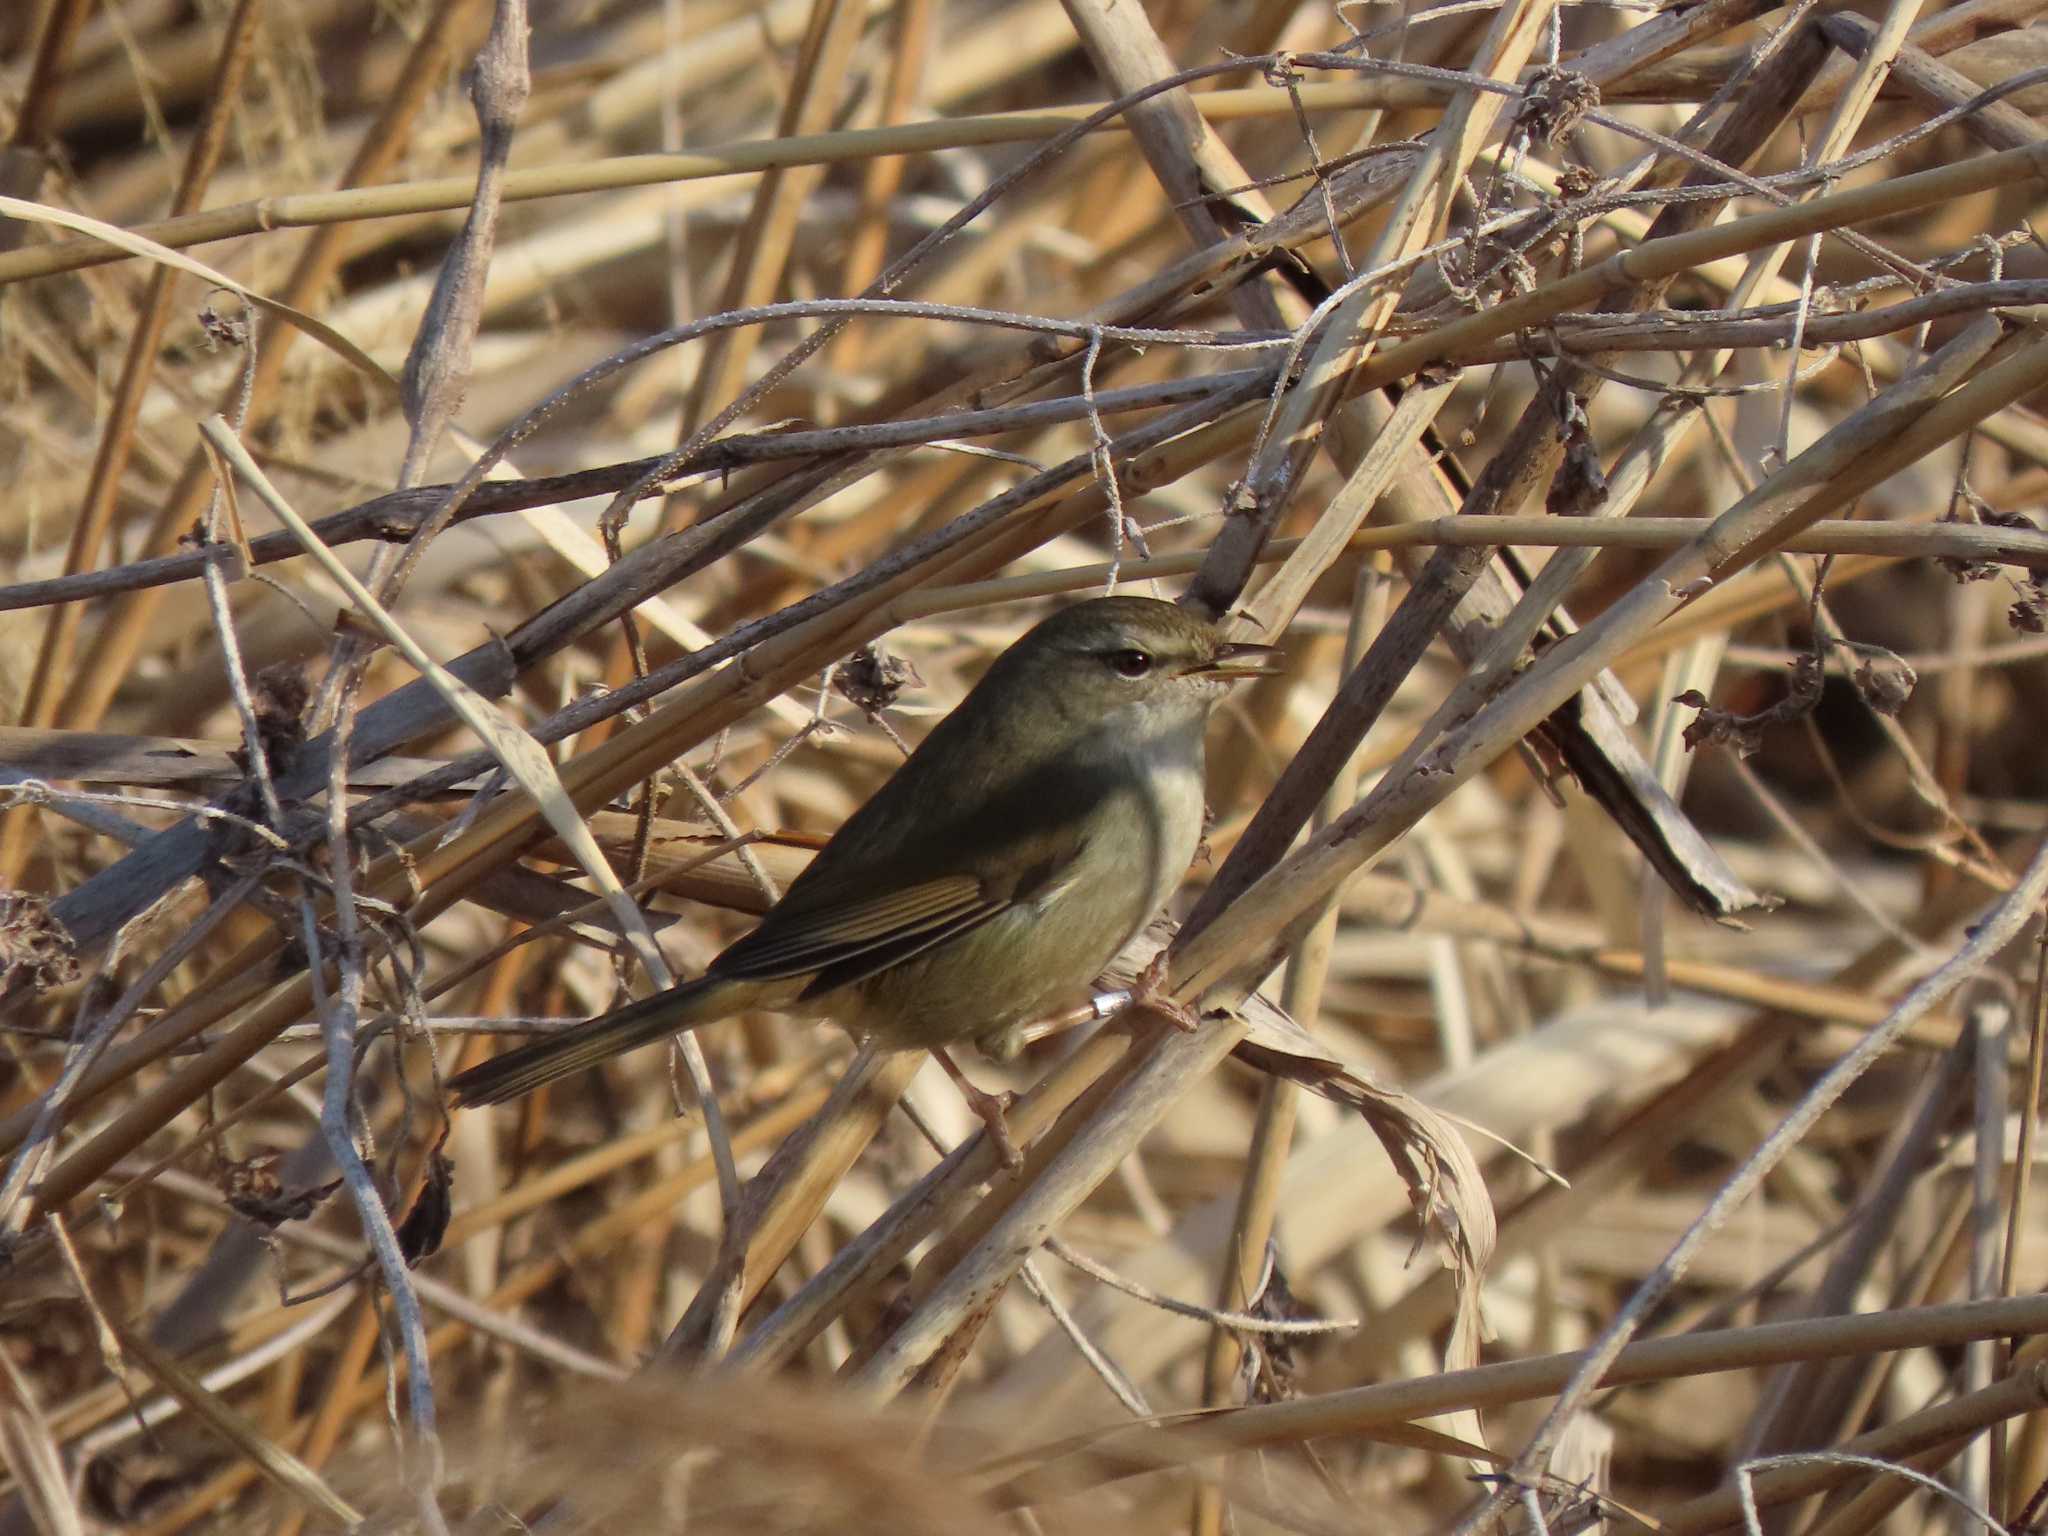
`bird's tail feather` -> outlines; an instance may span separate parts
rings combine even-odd
[[[736,983],[708,976],[680,984],[571,1029],[507,1051],[455,1076],[448,1084],[457,1108],[494,1104],[518,1098],[542,1086],[678,1032],[725,1016],[741,1006],[732,996]]]

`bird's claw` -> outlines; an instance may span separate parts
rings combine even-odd
[[[958,1066],[944,1048],[933,1048],[932,1054],[955,1084],[969,1108],[983,1123],[1003,1165],[1013,1171],[1022,1167],[1024,1159],[1007,1125],[1006,1112],[1016,1102],[1017,1096],[1013,1091],[1005,1090],[993,1092],[980,1088]]]
[[[1185,1033],[1193,1033],[1199,1030],[1202,1020],[1198,1010],[1171,995],[1167,987],[1168,964],[1166,951],[1162,948],[1148,963],[1130,990],[1126,1007],[1147,1010],[1164,1018],[1177,1029]]]
[[[1006,1113],[1018,1096],[1011,1090],[995,1093],[982,1093],[978,1102],[970,1099],[970,1106],[981,1119],[1004,1167],[1014,1172],[1022,1167],[1024,1158],[1007,1125]]]

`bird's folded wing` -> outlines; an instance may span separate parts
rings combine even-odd
[[[990,891],[975,875],[942,876],[909,887],[831,902],[803,912],[777,908],[758,930],[733,944],[713,963],[713,973],[733,979],[764,980],[831,971],[820,990],[849,983],[996,916],[1012,903],[1008,895]]]

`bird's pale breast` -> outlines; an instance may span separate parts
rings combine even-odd
[[[1145,772],[1120,771],[1107,777],[1116,787],[1084,812],[1085,842],[1072,864],[1047,890],[969,932],[820,1000],[825,1011],[855,1033],[901,1049],[980,1037],[1050,1014],[1079,1000],[1088,984],[1174,892],[1195,855],[1205,811],[1198,735],[1192,749],[1152,755]]]

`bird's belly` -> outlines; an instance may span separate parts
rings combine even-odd
[[[850,1007],[833,1011],[850,1030],[896,1048],[927,1047],[982,1035],[1045,1016],[1081,1000],[1087,986],[1136,927],[1126,912],[1113,917],[1101,911],[1078,913],[1055,904],[1039,914],[1026,907],[1011,910],[958,939],[932,948],[854,986],[842,994]]]
[[[1041,902],[1020,904],[961,937],[934,947],[834,995],[827,1006],[853,1032],[897,1048],[926,1047],[977,1037],[1043,1017],[1084,1000],[1089,983],[1170,897],[1191,863],[1200,832],[1203,796],[1198,772],[1155,779],[1155,795],[1118,813],[1121,820],[1092,841],[1067,880]]]

